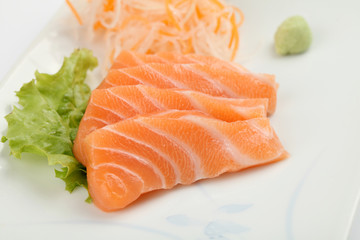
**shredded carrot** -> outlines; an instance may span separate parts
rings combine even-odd
[[[161,51],[172,51],[182,53],[195,53],[203,55],[212,55],[227,60],[234,59],[238,49],[239,43],[239,28],[242,24],[244,20],[244,16],[242,12],[239,8],[226,4],[225,0],[120,0],[92,0],[78,1],[75,6],[81,6],[82,11],[77,11],[69,0],[65,0],[79,23],[84,25],[88,30],[89,34],[89,39],[99,34],[104,40],[105,44],[106,54],[109,58],[108,63],[123,49],[136,51],[146,53],[155,53]]]
[[[83,25],[83,22],[80,16],[77,11],[74,7],[70,1],[71,0],[66,0],[66,2],[69,7],[73,13],[80,25]]]
[[[182,30],[181,29],[173,14],[173,13],[170,8],[171,0],[166,0],[165,5],[166,3],[166,11],[168,15],[170,20],[178,30]]]
[[[231,58],[231,60],[234,60],[235,57],[238,49],[239,43],[239,36],[237,31],[236,30],[235,37],[235,46],[234,46]]]
[[[220,1],[216,0],[210,0],[211,2],[218,6],[221,10],[225,8],[225,7]]]
[[[143,37],[135,43],[136,44],[132,46],[131,49],[133,51],[137,49],[143,41],[145,38],[146,37]]]
[[[229,12],[224,12],[222,15],[222,17],[226,18],[230,18],[228,17],[231,16]]]
[[[150,24],[150,23],[147,19],[137,15],[131,15],[124,19],[120,26],[119,26],[118,30],[123,30],[130,22],[135,21],[140,21],[144,24]]]
[[[231,48],[233,43],[234,37],[235,39],[235,34],[237,30],[234,26],[234,24],[236,25],[235,21],[235,17],[233,13],[230,19],[231,25],[232,23],[232,28],[230,41],[228,45],[228,48]]]
[[[158,31],[160,32],[158,33],[163,35],[172,37],[176,35],[162,30],[161,29]]]
[[[216,27],[214,31],[214,33],[218,33],[219,30],[221,25],[221,17],[218,17],[217,19],[217,23]]]
[[[196,9],[197,18],[198,17],[199,19],[203,18],[203,15],[202,15],[200,10],[198,6],[197,5],[195,9]]]
[[[234,59],[238,48],[239,42],[239,37],[237,28],[236,23],[235,16],[233,13],[230,19],[231,21],[232,26],[233,24],[232,35],[229,48],[231,47],[233,40],[234,38],[235,40],[235,44],[232,52],[231,59],[232,60]]]
[[[105,0],[104,7],[104,11],[106,12],[110,11],[114,11],[114,0]]]
[[[93,29],[96,30],[101,29],[99,28],[105,29],[105,27],[100,23],[102,22],[98,21],[94,23],[96,24],[93,25]]]
[[[240,20],[239,21],[237,24],[237,27],[239,27],[243,24],[244,18],[244,14],[243,13],[239,8],[235,7],[234,8],[234,9],[239,15]]]
[[[193,52],[192,39],[190,38],[186,41],[184,41],[185,49],[183,53],[186,54],[191,53]]]
[[[177,2],[174,6],[177,8],[178,7],[187,1],[189,0],[179,0],[181,1]]]

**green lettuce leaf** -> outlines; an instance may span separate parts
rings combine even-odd
[[[61,165],[61,170],[55,170],[55,176],[63,180],[66,185],[66,190],[72,192],[76,187],[81,186],[87,188],[86,172],[86,168],[75,159],[72,152],[73,141],[74,141],[80,121],[85,111],[91,90],[88,85],[84,83],[88,69],[91,70],[97,66],[97,60],[89,49],[76,49],[69,58],[65,58],[61,69],[53,75],[36,72],[34,80],[24,84],[16,94],[19,99],[19,107],[14,106],[13,111],[5,117],[8,123],[8,130],[6,136],[2,137],[1,141],[9,143],[11,154],[17,158],[21,158],[21,153],[25,152],[39,155],[47,157],[49,165]]]

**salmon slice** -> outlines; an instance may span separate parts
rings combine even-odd
[[[172,62],[165,58],[152,54],[148,54],[136,53],[132,51],[123,50],[120,53],[116,58],[113,63],[111,67],[111,69],[116,69],[123,68],[132,67],[145,64],[148,63],[168,63]],[[185,61],[180,63],[192,63],[185,60],[183,60]]]
[[[250,73],[251,72],[241,65],[236,63],[227,61],[217,58],[213,56],[206,56],[194,54],[182,54],[171,52],[161,52],[154,54],[148,54],[138,53],[130,51],[124,50],[118,56],[113,64],[111,68],[114,69],[133,67],[145,64],[154,63],[167,63],[184,64],[195,63],[205,65],[216,65],[219,67],[231,70],[232,71],[237,71]],[[273,85],[277,88],[278,84],[275,82],[275,78],[270,74],[255,74],[259,77]]]
[[[159,189],[169,189],[178,184],[190,184],[201,179],[212,178],[226,172],[232,172],[281,160],[288,156],[267,118],[258,118],[233,122],[227,122],[211,118],[200,112],[172,110],[172,111],[150,116],[140,116],[115,123],[96,130],[89,134],[85,139],[86,153],[88,157],[87,172],[88,185],[90,194],[96,206],[105,211],[114,211],[125,207],[134,201],[143,193]]]
[[[93,131],[109,124],[112,124],[124,119],[133,117],[139,114],[148,114],[172,109],[185,110],[199,110],[215,118],[229,122],[253,118],[266,117],[268,99],[236,99],[217,97],[190,90],[172,89],[160,89],[143,85],[133,85],[131,86],[124,86],[102,89],[95,89],[92,93],[85,113],[80,123],[73,150],[76,159],[86,166],[86,156],[84,152],[83,141],[86,136]]]
[[[114,62],[111,68],[114,69],[133,67],[140,65],[151,63],[172,63],[181,64],[196,63],[210,65],[216,64],[226,68],[229,68],[234,70],[250,72],[246,68],[238,64],[220,59],[213,56],[206,56],[194,54],[182,54],[171,52],[159,52],[155,54],[148,54],[133,52],[134,51],[123,50],[117,57]]]
[[[134,85],[141,84],[161,88],[168,88],[189,89],[201,92],[215,96],[229,97],[234,98],[265,98],[269,99],[268,113],[271,114],[275,111],[276,105],[276,99],[277,85],[272,75],[259,75],[248,72],[232,70],[228,68],[224,68],[220,65],[212,64],[213,65],[195,64],[150,63],[129,68],[111,69],[106,77],[98,88],[105,88],[123,85]]]

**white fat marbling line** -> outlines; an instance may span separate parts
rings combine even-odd
[[[191,103],[194,108],[195,109],[199,110],[205,113],[208,113],[208,111],[198,100],[193,97],[193,91],[188,91],[190,90],[181,91],[181,90],[179,91],[175,91],[178,93],[182,95],[188,99]]]
[[[274,133],[273,129],[269,126],[265,128],[261,126],[258,124],[256,119],[249,119],[251,120],[247,121],[249,124],[253,129],[254,130],[258,132],[265,137],[269,139],[275,138],[274,137]]]
[[[113,114],[117,116],[122,119],[125,119],[126,117],[118,112],[117,112],[112,109],[105,107],[101,105],[99,105],[93,102],[90,102],[90,104],[97,107],[105,110],[112,113]]]
[[[144,64],[146,65],[141,65],[150,72],[154,73],[152,74],[156,74],[161,77],[160,78],[160,79],[164,79],[171,83],[174,87],[182,89],[187,89],[188,87],[182,83],[176,80],[165,75],[156,69],[151,66],[152,65]]]
[[[184,116],[179,119],[183,120],[188,121],[193,123],[204,129],[209,132],[212,136],[222,142],[223,142],[224,149],[229,152],[232,156],[235,162],[236,162],[242,166],[249,166],[253,164],[254,163],[253,159],[250,158],[244,154],[240,152],[236,146],[230,141],[228,137],[223,134],[217,129],[212,126],[212,124],[205,124],[204,122],[204,118],[201,117],[188,115],[189,116]],[[210,121],[212,120],[211,118]]]
[[[100,122],[106,125],[110,124],[105,120],[92,116],[85,116],[82,120],[82,121],[93,120]]]
[[[123,192],[127,192],[127,188],[126,185],[119,176],[113,173],[110,173],[108,172],[104,174],[104,176],[105,180],[107,176],[111,176],[113,178],[117,179],[117,181],[121,184],[117,186],[120,187],[125,191]],[[139,177],[137,174],[136,177]],[[131,174],[133,175],[136,173]]]
[[[104,163],[97,165],[96,168],[93,169],[96,170],[103,167],[110,167],[115,169],[119,169],[136,178],[141,182],[143,187],[142,191],[144,191],[144,188],[145,184],[143,178],[134,172],[120,165],[112,163]],[[126,185],[122,180],[120,177],[115,174],[107,172],[103,175],[109,175],[114,177],[120,181],[122,186],[121,187],[127,192],[128,189]]]
[[[119,136],[123,137],[139,144],[147,147],[155,152],[168,162],[172,167],[175,173],[175,176],[176,182],[177,184],[180,180],[180,173],[179,168],[170,158],[170,157],[158,149],[156,147],[146,143],[137,138],[131,137],[113,129],[109,125],[103,128]]]
[[[258,110],[259,109],[261,109],[262,115],[262,117],[266,117],[266,115],[267,113],[264,105],[252,106],[243,106],[231,105],[231,108],[239,114],[245,118],[247,118],[247,119],[251,118],[251,114]]]
[[[140,156],[136,154],[123,150],[113,148],[103,147],[93,146],[95,145],[91,144],[91,147],[98,150],[103,150],[126,155],[131,157],[135,159],[139,162],[145,165],[150,167],[154,172],[154,173],[160,177],[162,185],[162,189],[166,187],[165,181],[165,178],[162,172],[152,163],[147,159],[143,158]],[[110,166],[114,167],[116,166],[120,166],[120,164],[118,164],[111,162],[112,163],[107,163],[95,164],[97,165],[92,164],[91,167],[96,170],[101,167],[104,166]],[[127,170],[128,172],[132,172],[134,175],[139,176],[130,170],[125,167],[120,167]],[[144,182],[143,179],[142,182]]]
[[[106,83],[110,85],[112,87],[118,86],[117,85],[109,81],[108,78],[105,78],[104,82],[105,80],[105,84]]]
[[[142,65],[146,63],[140,58],[132,51],[125,51],[128,53],[132,56],[133,60],[134,58],[137,64],[138,65]]]
[[[140,124],[144,127],[157,134],[164,137],[175,145],[179,147],[182,151],[188,155],[188,157],[192,162],[194,167],[195,179],[199,179],[203,177],[204,176],[203,171],[200,165],[201,161],[199,156],[192,150],[191,146],[188,146],[187,144],[173,136],[149,124],[145,123],[138,119],[133,120],[137,122]]]
[[[182,67],[194,73],[195,74],[199,75],[204,79],[210,83],[214,86],[221,92],[225,92],[229,98],[230,97],[236,98],[240,97],[239,94],[235,93],[233,90],[228,87],[224,85],[219,81],[209,76],[205,73],[204,72],[194,68],[193,65],[194,64],[183,64]]]
[[[115,69],[112,71],[116,71],[120,72],[125,75],[134,80],[138,81],[139,84],[150,85],[154,87],[157,87],[151,84],[146,82],[146,83],[141,79],[132,75],[131,75],[124,70],[128,68],[123,69],[125,68],[120,68],[122,69]],[[118,85],[114,85],[117,86],[121,86],[122,84]],[[133,68],[137,68],[135,67],[130,67]],[[107,77],[106,79],[108,79]]]
[[[136,87],[141,93],[144,97],[145,98],[149,100],[153,105],[154,106],[160,110],[166,110],[166,108],[158,101],[147,93],[143,86],[145,85],[136,85]]]
[[[111,88],[107,88],[106,90],[113,96],[118,99],[124,102],[130,106],[136,113],[143,113],[141,109],[135,104],[134,103],[129,101],[122,97],[112,92]]]

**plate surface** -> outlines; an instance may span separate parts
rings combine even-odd
[[[268,1],[254,0],[250,1],[232,1],[245,12],[245,22],[241,29],[241,46],[236,61],[255,72],[274,73],[279,83],[277,112],[271,117],[271,122],[291,157],[284,161],[232,174],[226,174],[216,179],[201,181],[190,186],[179,186],[172,190],[155,192],[144,196],[126,209],[113,213],[103,213],[93,205],[84,203],[86,192],[81,190],[70,195],[64,189],[64,184],[54,177],[53,169],[48,167],[45,160],[25,154],[21,161],[9,156],[8,144],[0,144],[0,239],[23,239],[26,235],[40,238],[62,239],[79,237],[89,239],[120,237],[124,239],[324,239],[333,240],[346,239],[350,228],[360,189],[360,81],[358,72],[360,48],[360,17],[358,13],[360,2],[355,0],[341,1],[292,1],[284,0]],[[65,5],[48,25],[10,73],[0,83],[0,133],[5,135],[7,124],[3,117],[11,111],[13,105],[17,100],[14,93],[22,84],[31,80],[36,69],[42,72],[54,72],[58,70],[64,56],[68,56],[76,47],[90,47],[101,59],[100,47],[84,43],[76,36],[77,26]],[[273,36],[278,25],[287,17],[298,14],[304,16],[311,26],[313,33],[313,43],[308,52],[297,56],[280,57],[275,54],[273,47]],[[88,81],[93,88],[99,83],[99,71],[90,75]]]

